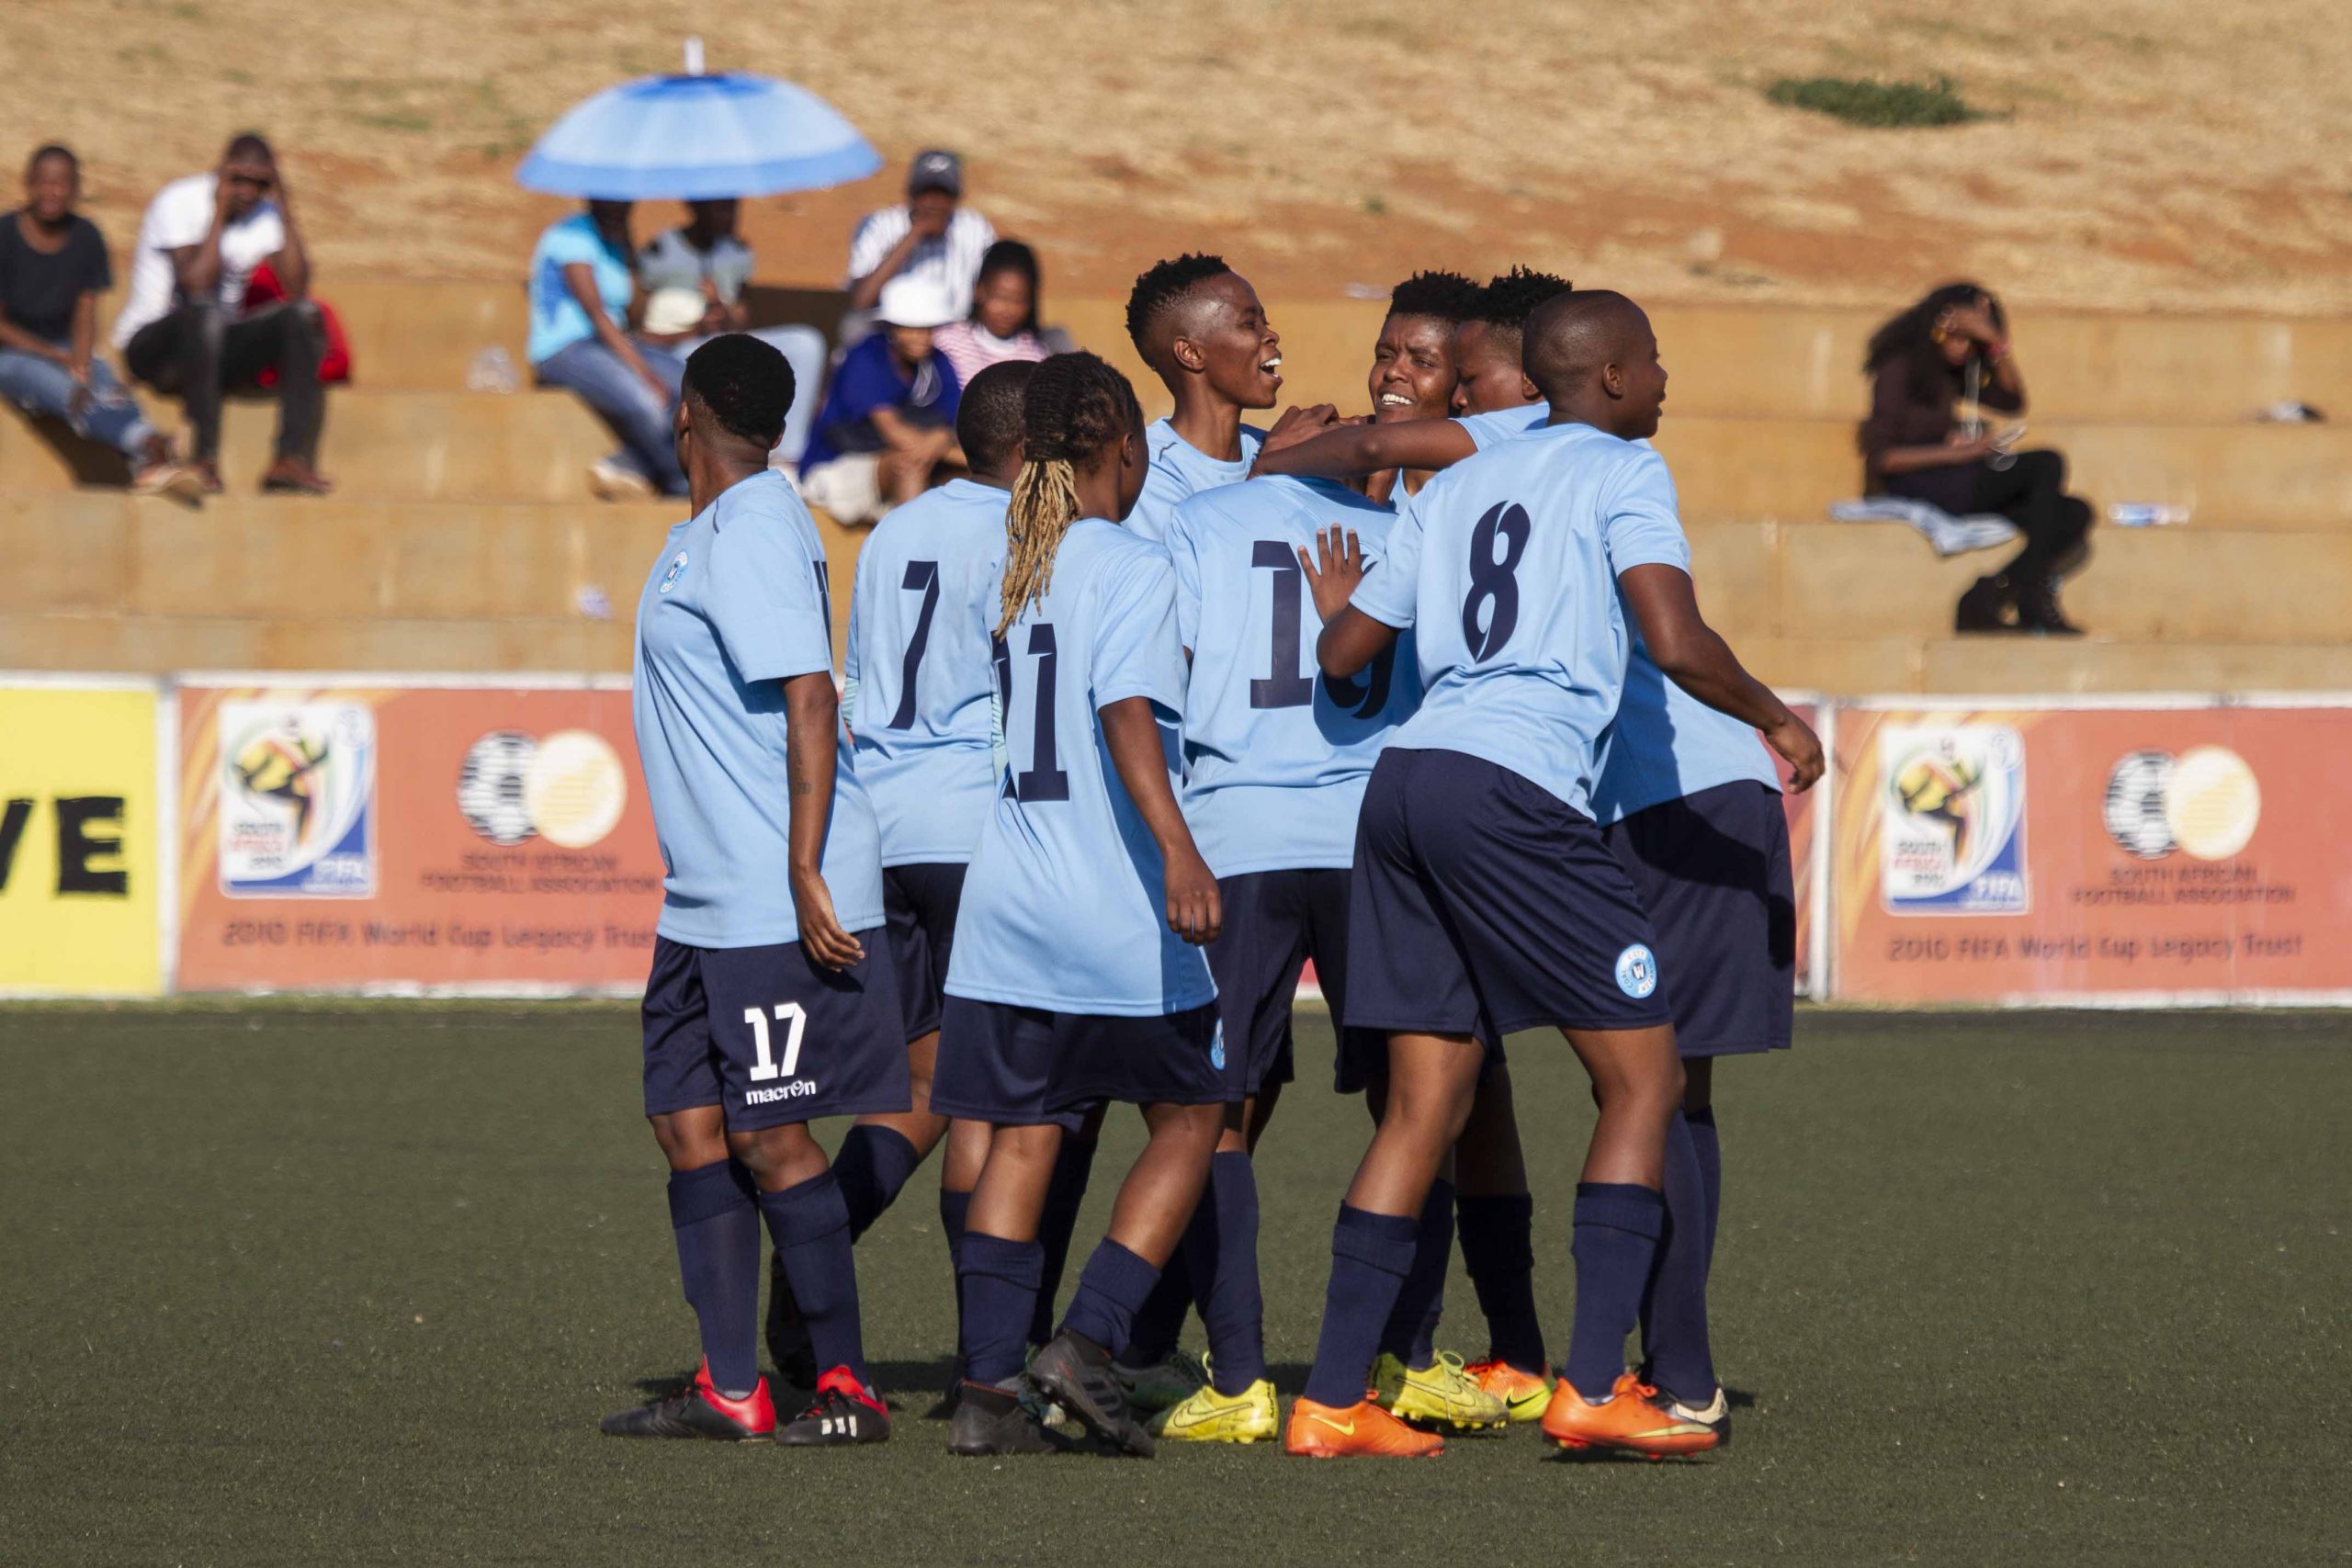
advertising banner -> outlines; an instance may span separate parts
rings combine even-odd
[[[635,759],[627,689],[609,683],[460,685],[337,682],[334,678],[294,676],[268,684],[187,682],[178,688],[180,910],[177,977],[181,990],[637,991],[649,967],[663,873]]]
[[[2253,1002],[2352,998],[2352,947],[2330,938],[2352,901],[2352,795],[2340,783],[2352,761],[2352,706],[2245,705],[2120,699],[2110,704],[2004,706],[1840,705],[1837,716],[1836,995],[1878,1002]]]
[[[1794,891],[1795,990],[1798,996],[1818,999],[1826,994],[1826,924],[1817,914],[1827,891],[1827,841],[1824,831],[1834,778],[1827,775],[1804,795],[1783,794]],[[1820,736],[1826,748],[1831,744],[1831,708],[1818,696],[1781,694],[1784,702]],[[1774,758],[1785,785],[1789,769]]]
[[[0,682],[0,996],[154,996],[164,990],[164,949],[159,931],[162,809],[167,797],[159,782],[159,692],[154,682],[12,677]]]

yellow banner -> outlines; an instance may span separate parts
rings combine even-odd
[[[163,992],[162,945],[159,933],[157,739],[159,694],[152,688],[0,684],[0,994],[153,996]]]

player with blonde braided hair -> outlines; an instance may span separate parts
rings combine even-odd
[[[1187,681],[1170,556],[1121,526],[1141,491],[1147,460],[1140,411],[1126,378],[1099,357],[1080,352],[1042,361],[1024,392],[1024,462],[1013,488],[995,660],[1004,717],[1005,775],[967,875],[948,974],[932,1109],[990,1125],[990,1142],[957,1255],[963,1383],[951,1426],[950,1451],[969,1454],[1042,1452],[1052,1446],[1022,1387],[1023,1352],[1046,1265],[1040,1227],[1064,1131],[1085,1108],[1111,1100],[1140,1105],[1149,1132],[1059,1327],[1029,1366],[1035,1392],[1070,1411],[1102,1443],[1148,1455],[1153,1441],[1132,1416],[1111,1361],[1178,1244],[1203,1190],[1224,1119],[1223,1043],[1204,946],[1220,932],[1218,890],[1178,807],[1160,722],[1181,720]]]

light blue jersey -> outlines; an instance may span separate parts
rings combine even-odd
[[[1130,531],[1157,543],[1164,543],[1175,507],[1195,493],[1245,479],[1261,446],[1263,434],[1245,424],[1239,430],[1240,458],[1230,463],[1204,455],[1176,433],[1168,418],[1153,422],[1144,433],[1149,462],[1143,491],[1125,525]]]
[[[998,646],[1007,758],[1005,784],[990,811],[965,884],[945,990],[953,996],[1075,1014],[1151,1017],[1203,1006],[1216,995],[1204,952],[1180,940],[1167,925],[1164,859],[1113,766],[1102,732],[1099,709],[1128,697],[1148,697],[1168,720],[1182,716],[1185,671],[1176,617],[1174,575],[1165,551],[1102,519],[1073,523],[1059,544],[1044,602],[1029,604]]]
[[[831,668],[829,598],[821,543],[804,504],[781,475],[771,470],[732,485],[701,513],[671,529],[641,593],[638,610],[632,704],[636,738],[665,869],[665,897],[657,932],[689,946],[731,948],[794,942],[800,934],[789,891],[787,731],[783,680]],[[841,926],[851,933],[880,926],[884,916],[878,839],[873,808],[854,771],[847,741],[842,738],[820,866]]]
[[[1464,429],[1478,450],[1483,451],[1496,442],[1513,437],[1544,426],[1551,417],[1548,402],[1536,401],[1478,413],[1456,416],[1454,422]]]
[[[1167,540],[1176,572],[1179,632],[1193,656],[1184,715],[1184,812],[1201,852],[1219,877],[1269,870],[1348,867],[1352,862],[1357,814],[1372,767],[1397,726],[1419,705],[1419,683],[1410,632],[1352,681],[1333,681],[1317,671],[1314,648],[1322,628],[1298,561],[1319,530],[1337,524],[1356,533],[1369,561],[1380,558],[1395,513],[1334,482],[1271,477],[1203,491],[1177,508]]]
[[[1599,775],[1591,795],[1595,820],[1606,824],[1649,807],[1725,784],[1751,780],[1779,790],[1779,775],[1770,755],[1752,728],[1694,699],[1666,675],[1651,659],[1635,619],[1625,614],[1630,640],[1625,683],[1616,720],[1603,740]],[[1479,450],[1547,424],[1549,405],[1539,402],[1457,418]]]
[[[1388,537],[1389,558],[1357,588],[1352,604],[1383,625],[1415,630],[1425,694],[1420,709],[1395,735],[1394,746],[1464,752],[1522,774],[1578,811],[1589,812],[1598,743],[1618,708],[1626,671],[1628,637],[1615,576],[1638,564],[1689,565],[1671,477],[1657,453],[1581,424],[1562,424],[1502,442],[1436,476],[1405,504]]]
[[[858,558],[846,650],[847,720],[855,739],[855,772],[874,803],[884,865],[968,862],[993,796],[991,631],[998,618],[1009,491],[958,479],[890,512],[865,543]]]

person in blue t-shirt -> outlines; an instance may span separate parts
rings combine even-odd
[[[1010,487],[1020,468],[1023,393],[1035,364],[1012,361],[982,370],[960,400],[956,433],[973,470],[885,517],[859,553],[849,622],[842,712],[854,742],[854,772],[878,819],[888,961],[894,970],[911,1085],[910,1110],[865,1115],[846,1134],[832,1164],[844,1192],[853,1240],[865,1234],[950,1127],[929,1105],[946,976],[966,872],[995,795],[990,637],[999,608]],[[986,1148],[984,1130],[967,1122],[945,1157],[939,1209],[952,1260]],[[775,1364],[789,1375],[813,1367],[780,1257],[771,1281],[767,1338]]]
[[[956,319],[944,289],[927,279],[902,276],[884,287],[878,316],[882,329],[851,347],[833,374],[801,463],[802,489],[808,500],[847,525],[865,525],[924,492],[941,468],[967,466],[954,432],[961,390],[954,366],[933,342],[934,330]]]
[[[1670,478],[1645,439],[1656,432],[1667,379],[1646,317],[1623,295],[1589,290],[1540,306],[1527,325],[1526,369],[1553,411],[1547,426],[1499,444],[1435,479],[1400,514],[1380,570],[1363,576],[1351,556],[1315,579],[1318,601],[1332,605],[1317,654],[1327,673],[1352,675],[1404,628],[1415,630],[1425,699],[1375,768],[1362,814],[1350,915],[1355,947],[1354,1021],[1388,1030],[1396,1099],[1352,1183],[1336,1230],[1329,1301],[1307,1394],[1294,1409],[1285,1442],[1294,1453],[1428,1452],[1431,1443],[1355,1396],[1412,1253],[1414,1219],[1439,1162],[1467,1118],[1482,1043],[1534,1025],[1560,1026],[1591,1076],[1600,1110],[1575,1205],[1576,1316],[1568,1354],[1543,1424],[1563,1446],[1680,1454],[1716,1447],[1721,1427],[1677,1414],[1622,1362],[1667,1225],[1666,1171],[1698,1163],[1679,1110],[1684,1082],[1651,931],[1629,880],[1589,815],[1599,750],[1623,694],[1630,610],[1660,665],[1698,698],[1762,730],[1807,787],[1822,768],[1819,742],[1697,617]]]
[[[883,1440],[890,1423],[864,1363],[846,1198],[808,1123],[820,1117],[908,1111],[909,1076],[892,968],[878,953],[885,911],[876,816],[840,744],[823,550],[808,511],[768,461],[794,391],[789,367],[772,345],[735,333],[707,343],[687,360],[674,438],[695,513],[669,532],[639,596],[632,698],[636,739],[665,871],[663,904],[643,1007],[645,1111],[671,1168],[668,1196],[685,1293],[699,1320],[705,1361],[687,1389],[606,1419],[608,1434],[831,1445]],[[780,1429],[757,1360],[760,1229],[764,1215],[821,1371],[809,1410]]]
[[[1669,1216],[1703,1206],[1704,1224],[1673,1227],[1644,1314],[1645,1380],[1665,1389],[1677,1414],[1728,1430],[1728,1406],[1713,1366],[1704,1299],[1721,1190],[1721,1161],[1712,1090],[1713,1057],[1788,1047],[1793,1014],[1794,899],[1779,769],[1751,727],[1699,701],[1657,665],[1637,621],[1632,624],[1626,680],[1593,789],[1593,814],[1652,919],[1685,1071],[1684,1117],[1697,1158],[1697,1191],[1669,1193]],[[1514,1416],[1540,1416],[1547,1373],[1532,1288],[1532,1208],[1505,1068],[1482,1086],[1457,1154],[1463,1191],[1458,1201],[1464,1262],[1489,1322],[1490,1351],[1471,1369],[1484,1385],[1510,1398]],[[1321,474],[1396,459],[1443,466],[1545,424],[1551,416],[1519,367],[1520,328],[1499,337],[1509,306],[1488,308],[1479,353],[1507,354],[1509,365],[1465,382],[1457,417],[1337,434],[1266,454],[1261,468],[1291,463]]]
[[[552,224],[541,234],[531,258],[528,283],[529,323],[526,355],[539,385],[572,390],[621,435],[623,449],[590,468],[592,491],[605,500],[630,500],[687,492],[672,438],[684,362],[679,356],[635,339],[628,330],[636,288],[628,228],[632,202],[589,200],[583,211]]]
[[[993,1128],[957,1258],[964,1374],[949,1442],[956,1453],[1042,1452],[1047,1439],[1018,1398],[1025,1330],[1034,1313],[1044,1258],[1036,1235],[1066,1114],[1102,1100],[1141,1105],[1150,1134],[1117,1199],[1109,1232],[1087,1262],[1062,1325],[1030,1365],[1034,1385],[1108,1443],[1148,1455],[1152,1440],[1133,1419],[1111,1362],[1199,1201],[1221,1123],[1225,1096],[1213,979],[1201,948],[1219,934],[1220,897],[1177,804],[1161,722],[1181,720],[1186,679],[1168,553],[1119,527],[1142,487],[1146,462],[1140,411],[1125,378],[1094,355],[1049,356],[1034,373],[1024,398],[1024,457],[1008,513],[1009,541],[995,644],[1006,753],[1003,779],[967,877],[948,976],[932,1108]]]
[[[1155,543],[1164,538],[1174,506],[1194,492],[1246,478],[1264,434],[1241,423],[1243,411],[1273,408],[1282,383],[1280,343],[1252,287],[1218,255],[1188,254],[1155,264],[1136,279],[1125,312],[1126,330],[1139,355],[1165,385],[1175,404],[1172,415],[1152,423],[1146,436],[1149,467],[1144,490],[1125,525]]]

